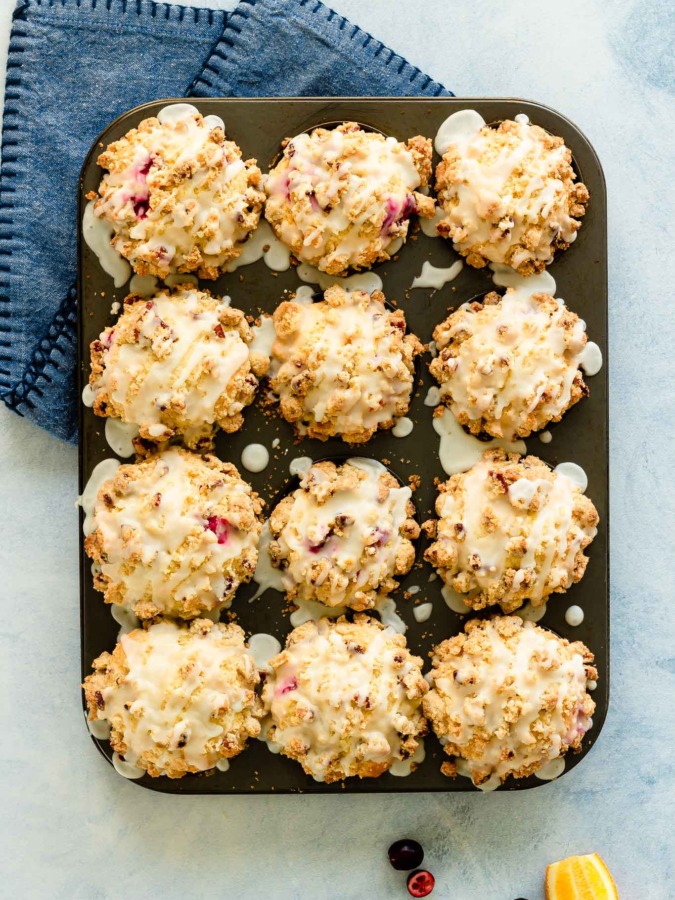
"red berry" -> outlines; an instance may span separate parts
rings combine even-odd
[[[389,860],[394,869],[401,871],[407,871],[419,868],[423,862],[424,856],[424,852],[422,846],[416,841],[408,839],[403,839],[395,842],[389,847],[388,854]]]
[[[435,884],[435,880],[433,875],[427,870],[416,870],[409,875],[407,881],[407,888],[410,895],[417,898],[425,897],[432,893]]]
[[[229,522],[224,517],[216,516],[211,516],[207,518],[207,523],[206,528],[211,531],[217,536],[218,544],[225,544],[228,542]]]

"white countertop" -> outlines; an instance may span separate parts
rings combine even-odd
[[[608,182],[610,225],[612,488],[612,699],[608,720],[593,752],[567,777],[531,792],[514,794],[306,797],[175,797],[144,791],[120,778],[95,752],[84,726],[78,698],[79,666],[78,545],[76,510],[77,452],[0,407],[0,507],[3,513],[1,659],[2,766],[0,770],[2,869],[0,895],[22,900],[116,898],[247,898],[352,900],[406,897],[403,880],[386,862],[386,847],[395,837],[414,836],[425,845],[439,900],[541,900],[545,864],[573,853],[600,852],[616,876],[622,899],[663,900],[674,895],[675,791],[675,614],[673,606],[673,290],[672,285],[673,209],[673,55],[667,49],[668,13],[660,0],[571,0],[564,6],[525,0],[489,4],[468,0],[333,0],[332,6],[461,95],[521,96],[558,108],[584,130],[601,156]],[[0,1],[0,44],[6,48],[12,2]]]

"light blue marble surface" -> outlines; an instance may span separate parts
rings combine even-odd
[[[385,862],[389,840],[408,833],[424,841],[439,900],[541,900],[544,865],[572,853],[601,852],[617,878],[623,899],[662,900],[675,897],[675,614],[673,608],[673,417],[673,316],[672,259],[674,242],[673,18],[660,0],[571,0],[565,5],[530,0],[490,3],[467,0],[334,0],[333,6],[460,94],[528,97],[560,109],[583,129],[596,147],[607,175],[610,213],[613,681],[610,714],[594,751],[568,777],[532,792],[503,795],[179,798],[146,792],[119,778],[94,751],[83,724],[78,701],[79,661],[76,452],[2,409],[0,413],[0,508],[3,514],[2,561],[0,800],[1,896],[23,900],[117,898],[250,898],[340,900],[407,897],[401,879]],[[1,0],[0,40],[6,48],[12,2]]]

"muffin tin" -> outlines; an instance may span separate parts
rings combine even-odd
[[[590,558],[585,577],[563,595],[554,595],[540,624],[571,640],[581,640],[594,652],[599,675],[594,722],[580,754],[567,756],[565,774],[576,766],[597,740],[606,715],[609,689],[608,490],[606,196],[604,178],[596,154],[584,135],[560,113],[530,101],[507,99],[223,99],[194,101],[201,113],[218,115],[225,120],[227,135],[241,147],[245,158],[255,157],[264,173],[279,154],[281,139],[322,124],[352,120],[405,141],[417,133],[433,139],[441,123],[456,110],[475,108],[489,124],[524,112],[532,122],[564,138],[581,179],[590,191],[591,201],[576,242],[548,268],[557,285],[557,295],[586,322],[588,337],[601,347],[604,363],[599,373],[589,379],[590,396],[572,408],[558,425],[551,426],[552,442],[543,444],[536,435],[526,440],[528,451],[553,465],[566,461],[578,462],[588,474],[588,493],[600,515],[598,534],[587,552]],[[366,444],[351,448],[339,441],[295,440],[291,427],[279,415],[265,416],[258,400],[245,411],[245,427],[235,435],[217,434],[215,453],[234,464],[266,501],[266,510],[293,485],[288,463],[296,457],[343,459],[368,455],[384,462],[404,483],[413,474],[422,480],[413,497],[420,522],[432,515],[436,494],[435,479],[446,480],[438,456],[439,438],[432,426],[432,409],[423,403],[429,387],[435,384],[426,367],[430,356],[426,353],[408,417],[415,423],[412,433],[403,439],[381,431]],[[226,772],[186,776],[178,780],[145,776],[135,783],[154,790],[181,794],[475,791],[468,778],[449,779],[439,772],[445,757],[434,734],[426,738],[426,757],[417,770],[407,777],[384,776],[329,785],[313,781],[296,762],[271,753],[263,742],[253,740]],[[490,270],[474,270],[465,265],[457,278],[438,291],[409,288],[425,261],[446,268],[459,258],[449,242],[416,231],[395,258],[376,267],[386,297],[404,309],[409,328],[426,344],[435,326],[454,308],[493,289]],[[83,165],[79,199],[79,391],[89,381],[89,343],[117,318],[110,306],[128,293],[128,284],[118,290],[82,238],[81,226],[86,194],[97,187],[103,172],[95,162],[102,148],[174,100],[162,100],[139,106],[115,120],[96,141]],[[426,660],[433,644],[462,630],[466,618],[451,611],[442,599],[440,578],[428,581],[434,570],[421,559],[426,540],[421,538],[415,565],[392,596],[408,628],[406,634],[410,650]],[[252,316],[272,312],[282,299],[302,284],[294,268],[275,274],[261,260],[201,285],[232,298],[233,304]],[[115,645],[119,627],[94,585],[80,530],[82,676],[89,674],[94,657]],[[283,596],[271,589],[251,603],[256,584],[240,587],[231,608],[246,633],[268,632],[282,643],[292,628]],[[104,437],[104,420],[80,405],[79,485],[81,493],[95,465],[114,454]],[[266,470],[253,475],[241,465],[241,453],[249,443],[263,443],[271,453]],[[571,604],[581,606],[586,616],[580,627],[567,626],[564,613]],[[499,790],[521,790],[546,783],[534,777],[507,781]],[[419,624],[412,615],[415,604],[433,602],[431,619]],[[110,763],[113,755],[108,741],[92,739]],[[421,589],[405,600],[404,595],[414,585]]]

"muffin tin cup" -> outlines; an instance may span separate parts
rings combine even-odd
[[[453,98],[423,99],[274,99],[198,99],[191,101],[204,115],[219,114],[225,121],[227,136],[240,145],[244,158],[255,157],[264,173],[278,154],[281,140],[325,123],[355,120],[404,141],[418,133],[433,139],[442,121],[460,109],[475,108],[488,123],[526,113],[532,122],[563,138],[592,197],[577,240],[547,268],[557,282],[557,295],[586,322],[588,337],[600,346],[604,359],[602,371],[587,380],[591,394],[573,407],[553,429],[553,441],[544,445],[535,434],[526,440],[528,451],[551,464],[573,460],[588,473],[588,494],[600,514],[599,532],[587,552],[590,559],[584,578],[564,595],[553,595],[540,624],[569,639],[582,641],[593,651],[599,673],[594,722],[580,753],[567,755],[564,777],[581,761],[597,741],[607,710],[609,687],[609,554],[607,344],[606,192],[602,169],[592,146],[575,125],[554,110],[526,100]],[[258,401],[246,410],[244,428],[235,435],[217,434],[215,455],[234,464],[267,503],[265,515],[290,482],[289,463],[295,457],[308,456],[315,460],[365,455],[384,462],[404,484],[414,474],[422,481],[413,498],[421,522],[433,515],[437,481],[447,480],[438,458],[439,438],[432,426],[432,409],[423,403],[428,390],[435,382],[428,372],[429,354],[425,354],[408,416],[416,425],[406,439],[381,431],[366,444],[349,446],[340,441],[296,440],[292,430],[275,409],[265,411]],[[328,786],[305,775],[298,763],[272,753],[257,739],[224,771],[175,779],[144,777],[133,783],[150,789],[179,794],[282,793],[354,793],[476,790],[468,778],[449,779],[439,772],[445,756],[435,735],[426,737],[426,757],[416,771],[405,778],[386,774],[376,779],[350,779]],[[465,265],[457,278],[438,291],[409,288],[425,261],[447,268],[459,258],[449,242],[425,236],[415,228],[395,258],[372,269],[382,278],[384,295],[404,309],[409,328],[426,344],[437,324],[462,303],[494,289],[489,269],[475,270]],[[79,391],[89,381],[89,343],[117,318],[110,306],[128,293],[128,284],[118,290],[82,238],[81,225],[87,193],[97,188],[103,173],[95,161],[102,148],[174,100],[167,99],[139,106],[116,119],[95,142],[82,169],[79,203]],[[442,581],[418,553],[415,565],[392,596],[408,628],[406,635],[411,652],[425,659],[425,672],[431,667],[427,656],[433,645],[461,631],[467,618],[450,611],[441,595]],[[218,294],[230,295],[233,305],[254,317],[272,310],[302,284],[294,269],[273,274],[262,260],[200,284]],[[94,589],[80,529],[82,676],[89,674],[94,657],[114,647],[119,628],[101,594]],[[230,609],[247,633],[268,632],[282,643],[292,628],[283,596],[271,590],[249,603],[257,587],[254,582],[239,589]],[[80,405],[79,481],[81,492],[97,462],[115,455],[104,440],[105,421]],[[262,473],[252,474],[241,466],[241,452],[249,443],[263,443],[270,452],[270,464]],[[507,781],[499,791],[523,790],[547,783],[534,777]],[[576,628],[565,624],[565,611],[574,604],[585,610],[584,622]],[[415,604],[433,602],[431,619],[418,624],[412,615]],[[113,761],[109,742],[92,738],[106,759]],[[421,589],[406,601],[404,594],[414,585]]]

